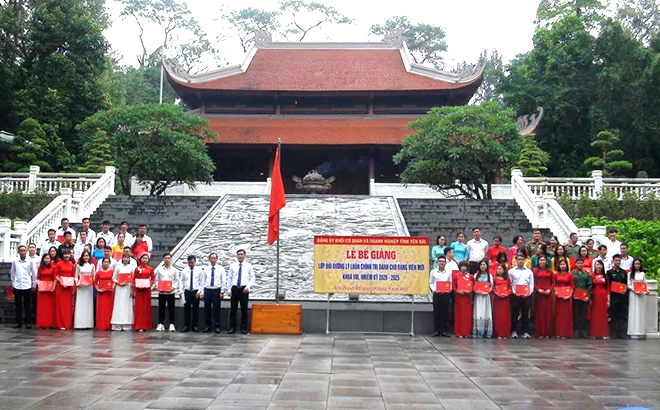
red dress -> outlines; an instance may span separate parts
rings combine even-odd
[[[498,247],[492,246],[488,249],[487,254],[487,256],[490,261],[491,266],[493,265],[497,265],[497,256],[498,256],[500,252],[505,252],[503,253],[507,254],[507,249],[501,246]]]
[[[573,337],[573,326],[572,303],[572,298],[566,299],[560,298],[555,296],[555,335],[559,337]],[[572,273],[557,273],[555,276],[555,287],[559,287],[570,286],[573,290],[574,286],[574,279]]]
[[[592,305],[591,308],[590,333],[591,336],[600,338],[609,336],[608,316],[608,307],[607,305],[609,296],[607,276],[605,275],[599,275],[598,279],[592,272],[591,276],[593,284],[593,292],[591,300]]]
[[[73,325],[73,296],[75,287],[64,287],[58,282],[55,289],[55,327],[59,329],[72,329]],[[75,277],[75,265],[71,262],[61,260],[55,265],[54,273],[56,278],[65,277]]]
[[[511,330],[511,314],[510,297],[505,297],[503,298],[493,294],[493,337],[506,337],[510,336]],[[509,284],[507,285],[511,286],[510,281],[506,279],[502,279],[494,276],[494,286]]]
[[[472,333],[472,320],[473,316],[472,307],[472,294],[460,294],[455,292],[454,297],[455,301],[454,312],[454,332],[456,336],[470,336]],[[453,279],[453,284],[455,290],[458,286],[458,279],[461,274],[457,273]],[[469,281],[473,282],[473,274],[467,274]]]
[[[107,290],[103,292],[97,292],[96,307],[96,330],[111,330],[111,322],[114,300],[114,290]],[[95,286],[98,286],[100,280],[108,280],[112,281],[114,271],[110,270],[111,271],[100,271],[96,273],[95,280]]]
[[[534,271],[534,284],[536,290],[551,290],[548,295],[535,292],[534,297],[534,334],[538,337],[548,337],[552,335],[553,319],[553,298],[555,297],[553,293],[554,287],[554,273],[549,269],[544,269],[536,268]]]
[[[151,307],[151,288],[145,288],[139,289],[135,286],[134,324],[134,329],[139,330],[147,330],[152,328]],[[154,270],[150,265],[141,265],[134,270],[134,279],[150,279],[150,283],[153,285],[155,279]]]
[[[51,328],[55,326],[55,293],[50,291],[44,291],[38,290],[37,297],[37,302],[36,325],[39,328]],[[52,281],[56,280],[54,274],[55,267],[52,263],[49,267],[39,267],[37,275],[37,280]]]
[[[138,262],[140,261],[142,255],[145,253],[149,254],[148,249],[148,243],[143,241],[142,243],[138,245],[136,244],[133,246],[131,250],[133,254]]]

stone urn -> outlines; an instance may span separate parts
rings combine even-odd
[[[302,179],[296,176],[291,177],[296,183],[296,189],[305,193],[320,194],[326,193],[331,188],[331,184],[335,181],[335,177],[331,177],[325,178],[319,173],[315,169],[306,174]]]

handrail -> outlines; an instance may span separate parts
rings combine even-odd
[[[571,233],[578,233],[578,228],[560,204],[553,198],[546,198],[544,207],[547,209],[546,218],[547,226],[558,238],[561,244],[569,241]]]
[[[511,183],[511,191],[513,198],[518,204],[534,228],[539,226],[539,211],[536,196],[525,182],[525,181],[522,177],[522,172],[517,169],[512,170]]]

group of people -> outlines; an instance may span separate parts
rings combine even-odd
[[[64,218],[59,229],[50,229],[38,256],[36,244],[20,245],[18,249],[19,257],[12,263],[11,272],[12,289],[16,308],[16,328],[31,327],[33,299],[36,295],[36,324],[37,328],[114,330],[119,331],[134,330],[143,331],[152,329],[151,300],[153,290],[158,292],[158,320],[157,331],[165,331],[165,312],[168,311],[169,331],[175,332],[175,298],[179,295],[184,304],[185,326],[182,331],[198,331],[200,301],[204,300],[205,332],[221,332],[220,303],[226,294],[230,299],[230,333],[235,333],[238,304],[241,308],[241,332],[248,333],[248,311],[249,293],[256,279],[253,267],[246,259],[246,251],[237,250],[237,261],[230,265],[228,274],[218,262],[218,255],[212,252],[208,257],[210,266],[198,267],[195,255],[188,256],[186,267],[181,270],[174,268],[171,253],[163,254],[163,264],[155,269],[149,264],[154,241],[147,235],[147,225],[140,225],[135,236],[128,232],[128,223],[122,222],[116,235],[109,231],[109,221],[102,222],[102,231],[98,233],[89,228],[89,218],[83,219],[83,229],[77,234],[69,225],[68,219]]]
[[[519,329],[523,338],[530,338],[530,317],[534,319],[534,335],[539,338],[555,337],[560,338],[643,338],[645,334],[645,319],[647,287],[642,261],[629,255],[627,244],[617,241],[617,229],[609,229],[608,238],[602,238],[596,251],[592,238],[583,246],[578,243],[578,235],[572,232],[568,243],[561,245],[554,235],[549,244],[543,242],[540,230],[533,230],[534,239],[526,243],[521,235],[514,236],[512,248],[505,249],[500,236],[494,236],[492,247],[481,236],[480,227],[474,227],[473,232],[474,238],[465,243],[465,235],[459,232],[456,242],[448,244],[445,235],[439,235],[431,252],[434,268],[430,274],[429,287],[433,295],[435,336],[449,337],[449,311],[453,304],[454,334],[458,337],[491,338],[518,338]]]

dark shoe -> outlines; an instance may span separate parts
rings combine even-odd
[[[190,332],[190,328],[187,326],[185,327],[180,331],[183,332]]]
[[[446,332],[442,332],[441,335],[442,337],[446,337],[447,338],[452,337]]]
[[[30,323],[28,323],[27,325],[26,323],[26,328],[28,329],[32,329],[30,328],[32,327]]]
[[[198,334],[199,331],[197,327],[193,327],[192,330],[193,332],[197,332]]]
[[[235,328],[230,328],[228,332],[228,334],[234,334],[235,332]]]
[[[214,331],[215,331],[215,333],[219,334],[221,333],[221,329],[220,328],[216,328]]]
[[[241,329],[241,333],[244,334],[248,334],[248,330],[246,329]]]
[[[14,329],[18,329],[22,327],[22,324],[18,323],[13,326]]]
[[[440,332],[434,332],[436,333],[432,334],[432,337],[436,337],[440,336]]]
[[[212,331],[211,327],[208,327],[204,329],[203,332],[204,333],[210,333]]]

